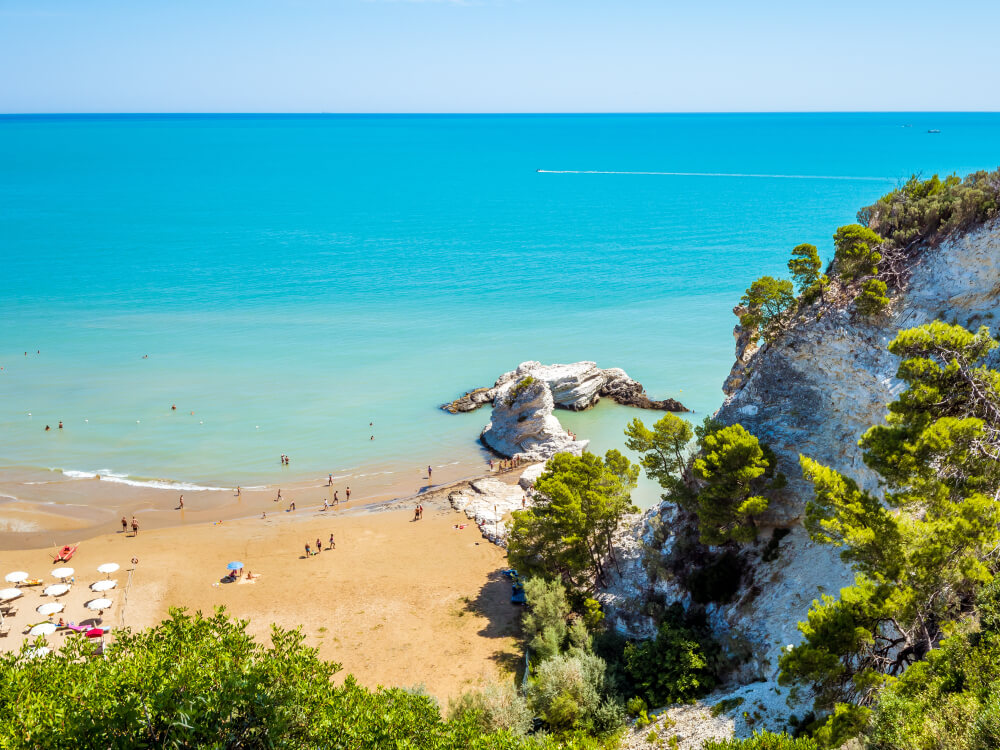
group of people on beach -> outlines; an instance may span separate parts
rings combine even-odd
[[[415,507],[414,519],[412,520],[417,521],[422,520],[424,510],[422,504],[417,504]]]
[[[131,521],[131,528],[134,536],[138,536],[139,526],[139,522],[133,514]],[[122,533],[128,534],[129,523],[124,515],[121,519]]]
[[[487,462],[491,471],[495,470],[495,469],[502,473],[508,471],[518,468],[520,464],[520,458],[516,456],[514,458],[501,460],[498,462],[494,462],[492,458]]]
[[[290,464],[290,459],[287,455],[283,454],[281,454],[281,461],[282,465],[286,465],[286,466]]]
[[[317,538],[315,542],[315,551],[308,541],[305,545],[305,554],[307,558],[319,554],[323,551],[323,547],[321,539]],[[332,532],[329,537],[329,545],[326,550],[332,550],[336,547],[334,535]]]

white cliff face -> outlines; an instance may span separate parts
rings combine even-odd
[[[528,381],[526,376],[514,381],[510,381],[498,387],[491,419],[484,429],[481,436],[486,445],[503,455],[529,461],[546,461],[557,453],[564,452],[581,455],[590,443],[585,440],[574,440],[561,425],[553,413],[555,407],[553,395],[547,382],[537,379]]]
[[[894,297],[889,315],[869,320],[848,308],[812,307],[804,311],[794,325],[774,342],[747,356],[740,346],[737,364],[727,382],[727,398],[716,416],[725,423],[739,423],[772,448],[789,483],[764,517],[761,539],[767,540],[774,525],[792,529],[781,543],[777,560],[759,563],[733,603],[709,607],[709,619],[722,639],[746,639],[754,654],[741,673],[744,680],[763,680],[754,700],[765,703],[756,727],[780,728],[788,715],[797,709],[786,702],[788,691],[775,683],[782,650],[802,639],[795,623],[804,620],[811,601],[824,593],[833,595],[853,581],[853,573],[839,560],[838,549],[812,543],[801,524],[806,504],[812,496],[812,486],[802,478],[798,455],[804,454],[851,477],[868,490],[879,491],[878,477],[864,465],[857,441],[870,426],[884,421],[887,406],[905,387],[895,377],[899,361],[885,349],[898,331],[940,319],[975,329],[984,323],[996,334],[1000,319],[993,318],[1000,305],[1000,219],[924,252],[911,264],[906,288]],[[645,632],[643,618],[636,612],[651,585],[643,567],[634,563],[604,596],[620,629],[638,634]],[[736,735],[745,736],[752,730],[741,719],[744,706],[733,712]],[[632,531],[634,538],[650,537],[648,515]],[[657,590],[683,597],[672,583],[656,583]],[[749,687],[731,690],[731,696],[742,696]]]

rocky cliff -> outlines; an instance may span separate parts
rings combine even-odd
[[[877,477],[863,463],[857,443],[864,430],[884,419],[885,406],[903,387],[895,378],[898,362],[885,348],[899,330],[940,319],[974,329],[983,323],[995,330],[994,319],[1000,299],[1000,220],[920,250],[910,258],[905,283],[895,292],[889,312],[876,319],[863,318],[844,300],[806,307],[776,340],[759,348],[737,325],[737,361],[725,385],[726,400],[716,415],[723,423],[739,423],[772,448],[789,483],[768,511],[761,536],[766,542],[773,527],[790,528],[772,562],[759,561],[745,577],[732,604],[708,606],[714,628],[731,649],[747,649],[750,657],[728,694],[717,694],[710,703],[729,697],[745,699],[733,718],[738,736],[764,725],[781,729],[789,713],[802,709],[786,703],[787,691],[775,683],[781,649],[801,639],[795,624],[804,617],[811,601],[822,593],[834,593],[853,579],[832,548],[812,544],[800,523],[812,489],[802,478],[797,457],[804,453],[853,477],[871,490],[878,490]],[[671,579],[651,581],[641,560],[643,554],[663,557],[675,545],[676,508],[666,505],[646,513],[620,542],[628,564],[624,575],[603,597],[617,627],[626,632],[649,635],[652,622],[644,613],[652,594],[688,602],[689,595]],[[747,722],[744,711],[760,717]]]

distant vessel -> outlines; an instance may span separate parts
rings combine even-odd
[[[929,129],[928,128],[927,133],[932,134],[936,134],[942,132],[938,129]]]

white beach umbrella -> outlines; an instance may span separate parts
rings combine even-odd
[[[9,583],[20,583],[28,579],[29,575],[27,572],[21,571],[15,571],[10,573],[5,576],[5,581]]]
[[[106,591],[114,588],[118,585],[116,580],[103,580],[91,584],[90,589],[96,592]]]
[[[40,648],[29,649],[26,653],[26,657],[30,659],[42,657],[50,653],[50,649],[47,647],[38,647]]]
[[[113,563],[106,563],[98,566],[97,570],[102,573],[109,575],[115,572],[120,568],[119,564],[111,562]]]
[[[67,593],[71,587],[67,584],[60,583],[51,585],[44,589],[43,593],[48,596],[58,597]]]
[[[38,606],[36,609],[37,613],[48,616],[61,612],[64,608],[63,603],[54,602],[50,602]]]
[[[29,635],[34,636],[38,636],[40,635],[45,636],[50,635],[57,630],[57,626],[53,623],[49,622],[41,623],[34,626],[29,630]]]
[[[109,608],[112,604],[112,600],[105,598],[99,598],[90,601],[85,604],[86,607],[91,610],[103,610]]]
[[[23,594],[19,589],[15,588],[8,588],[6,589],[0,590],[0,601],[9,601],[15,599],[19,597]]]
[[[74,572],[74,568],[70,567],[61,567],[55,569],[51,571],[51,575],[56,578],[63,579],[73,576]]]

